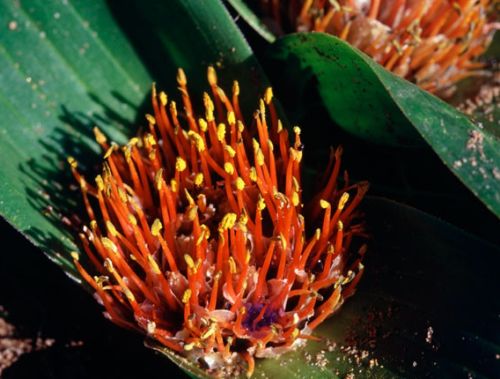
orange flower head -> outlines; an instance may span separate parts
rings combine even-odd
[[[75,265],[106,310],[105,315],[118,325],[140,331],[165,346],[197,362],[202,360],[210,373],[215,374],[228,367],[245,367],[249,376],[253,372],[254,358],[276,355],[302,344],[319,324],[340,307],[345,298],[352,294],[363,271],[361,260],[365,250],[364,245],[354,254],[350,252],[351,242],[365,234],[357,207],[367,189],[367,183],[350,185],[345,174],[342,187],[337,184],[340,168],[341,148],[333,153],[320,190],[306,206],[302,202],[301,175],[302,145],[299,127],[293,128],[294,142],[290,147],[288,132],[278,119],[271,89],[266,90],[250,126],[244,123],[238,100],[239,86],[235,81],[230,97],[219,87],[214,69],[209,67],[208,78],[212,94],[203,94],[204,117],[195,116],[184,73],[181,69],[177,78],[182,98],[183,112],[162,92],[152,91],[153,114],[146,116],[148,128],[121,147],[107,141],[106,137],[96,129],[96,138],[105,151],[102,173],[95,178],[95,185],[88,183],[78,171],[76,163],[70,159],[73,174],[79,183],[90,221],[79,236],[88,263],[80,262],[78,254],[74,253]]]
[[[324,32],[335,35],[361,50],[390,71],[415,83],[424,89],[442,96],[448,96],[453,92],[456,82],[471,75],[480,73],[483,65],[476,59],[484,52],[491,41],[495,30],[500,28],[500,24],[492,21],[490,16],[494,15],[495,0],[462,0],[458,1],[444,0],[299,0],[279,1],[261,0],[264,7],[282,27],[288,18],[292,30]]]

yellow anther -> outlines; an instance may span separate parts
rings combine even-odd
[[[130,145],[126,145],[122,147],[122,150],[125,157],[127,163],[130,163],[131,157],[131,147]]]
[[[206,225],[202,224],[201,223],[200,227],[205,238],[206,239],[208,240],[210,237],[210,230]]]
[[[134,226],[138,225],[137,224],[137,220],[134,215],[130,214],[128,214],[128,219],[130,223]]]
[[[266,207],[265,201],[260,195],[257,203],[257,209],[259,209],[261,211],[265,209]]]
[[[206,234],[205,230],[202,230],[196,242],[196,246],[202,245],[201,244],[202,242],[208,238],[206,238]]]
[[[292,194],[292,203],[295,207],[299,205],[300,203],[300,199],[298,193],[294,191]]]
[[[175,101],[171,101],[170,104],[170,114],[171,112],[174,117],[177,117],[177,103]]]
[[[106,221],[106,226],[109,233],[114,237],[115,237],[119,234],[118,233],[114,225],[113,225],[110,220]]]
[[[293,324],[295,325],[299,323],[300,319],[299,315],[297,315],[299,314],[295,312],[293,315]]]
[[[231,275],[232,274],[236,274],[237,272],[236,264],[234,259],[231,255],[228,260],[229,267]]]
[[[265,162],[265,158],[263,153],[261,149],[260,148],[257,152],[256,157],[256,162],[259,166],[263,166]]]
[[[131,291],[126,287],[122,287],[122,290],[125,295],[130,302],[136,302],[135,297]]]
[[[257,180],[257,173],[255,167],[251,167],[249,171],[249,177],[251,181],[256,182]]]
[[[335,250],[334,245],[330,244],[328,244],[327,250],[327,254],[334,254],[335,252]]]
[[[253,148],[256,153],[260,148],[260,145],[258,141],[254,138],[253,137],[252,142]]]
[[[73,158],[75,157],[70,156],[66,158],[68,159],[67,160],[71,167],[73,168],[77,168],[78,166],[78,165],[75,159]]]
[[[170,184],[170,188],[172,192],[176,193],[178,190],[178,184],[176,180],[175,179],[171,179]]]
[[[156,140],[152,134],[148,133],[144,138],[146,146],[148,143],[151,146],[155,146],[157,144],[156,141]]]
[[[321,199],[320,202],[320,207],[323,209],[331,208],[329,207],[331,206],[329,202],[323,199]]]
[[[341,6],[338,2],[339,1],[334,0],[330,0],[330,4],[332,4],[336,12],[337,12],[341,11],[342,7]]]
[[[200,187],[203,183],[204,177],[203,173],[197,173],[194,178],[194,184],[198,187]]]
[[[300,332],[298,328],[295,328],[292,333],[291,338],[294,340],[299,336]]]
[[[94,276],[94,279],[96,283],[100,288],[105,289],[106,289],[105,287],[109,282],[109,277],[104,275],[100,275],[102,276]]]
[[[235,150],[229,145],[227,145],[226,144],[225,149],[228,153],[231,158],[235,158],[234,157],[236,154]]]
[[[225,138],[226,131],[226,127],[225,124],[221,123],[217,126],[217,137],[218,141],[222,142]]]
[[[146,114],[145,117],[149,124],[154,125],[156,124],[156,121],[155,117],[150,114]]]
[[[187,216],[190,221],[194,221],[197,215],[198,209],[199,208],[195,205],[191,207],[190,207],[187,212]]]
[[[226,214],[225,214],[221,221],[219,225],[219,231],[224,231],[224,230],[232,228],[235,224],[237,217],[238,216],[234,213],[230,212]]]
[[[185,344],[183,348],[184,348],[185,351],[189,351],[193,350],[194,346],[195,348],[195,343],[192,342],[192,343]],[[188,300],[184,303],[186,303],[190,300]]]
[[[278,120],[277,131],[277,133],[279,133],[283,130],[283,126],[281,120]]]
[[[177,81],[180,86],[185,86],[187,83],[187,81],[185,73],[183,69],[181,68],[179,68],[177,74]]]
[[[239,96],[240,90],[239,84],[237,80],[233,81],[233,85],[232,89],[233,95],[238,96]]]
[[[207,75],[208,81],[211,86],[217,85],[217,77],[215,69],[214,70],[213,66],[209,66],[207,70]]]
[[[321,231],[318,227],[315,231],[315,239],[318,240],[320,239],[321,233]]]
[[[193,198],[187,189],[184,189],[184,192],[187,200],[190,206],[194,206],[195,204],[195,202]]]
[[[126,192],[121,188],[120,187],[116,189],[119,191],[117,191],[120,199],[123,203],[127,203],[128,200]]]
[[[168,102],[168,98],[166,93],[162,91],[159,96],[161,104],[163,105],[161,106],[166,106]]]
[[[205,109],[205,113],[207,122],[210,122],[214,120],[214,114],[213,116],[214,110],[214,106],[213,102],[208,94],[205,92],[203,95],[203,101]]]
[[[341,231],[343,230],[343,222],[339,220],[338,223],[338,230]]]
[[[112,145],[106,152],[104,155],[104,159],[105,159],[109,158],[115,149],[116,146],[114,145]]]
[[[177,171],[182,172],[187,168],[187,164],[185,160],[181,157],[177,157],[176,160],[175,167]]]
[[[115,272],[114,271],[114,267],[112,262],[110,258],[106,258],[104,261],[104,267],[111,273]]]
[[[300,127],[296,126],[292,128],[294,129],[293,130],[296,135],[300,135],[301,134],[301,130]]]
[[[184,257],[184,259],[186,263],[190,269],[194,269],[195,268],[195,264],[193,259],[189,254],[185,254]]]
[[[163,226],[160,220],[159,219],[155,219],[151,227],[151,232],[153,236],[158,237],[163,227]]]
[[[186,289],[182,297],[182,302],[185,304],[187,304],[189,301],[191,297],[192,293],[191,289],[187,288],[189,289]],[[187,346],[186,344],[185,348]]]
[[[217,325],[216,323],[212,323],[208,329],[203,333],[201,334],[200,338],[201,340],[205,340],[212,336],[215,333]]]
[[[70,254],[72,258],[76,261],[79,261],[79,253],[74,251],[73,250]]]
[[[204,132],[206,132],[208,127],[208,125],[206,121],[204,119],[200,118],[198,121],[199,126],[201,131]]]
[[[245,212],[241,214],[239,219],[239,223],[243,225],[246,225],[248,222],[248,216]]]
[[[90,227],[94,232],[97,229],[98,225],[96,221],[97,220],[91,220],[90,223]]]
[[[138,137],[134,137],[130,139],[128,143],[131,147],[133,146],[140,145],[140,139]]]
[[[150,161],[154,161],[156,158],[156,151],[155,150],[151,151],[148,155],[148,159],[149,157]]]
[[[163,175],[163,170],[161,167],[156,173],[154,179],[156,186],[157,190],[160,191],[162,187],[162,185],[163,179],[162,181]]]
[[[237,124],[238,132],[242,133],[243,132],[245,128],[243,122],[242,123],[239,119],[237,122]]]
[[[147,259],[148,257],[148,262],[154,274],[160,275],[161,273],[161,271],[157,263],[154,259],[152,255],[150,254],[148,254]]]
[[[116,246],[110,239],[106,237],[102,237],[101,240],[102,243],[105,248],[114,252],[115,253],[119,252]]]
[[[197,133],[193,131],[189,131],[188,134],[188,135],[194,143],[196,148],[199,151],[197,152],[201,152],[205,150],[205,144],[203,138]]]
[[[240,177],[238,177],[235,182],[235,183],[237,190],[241,191],[245,188],[245,184],[244,180]]]
[[[338,206],[338,210],[343,210],[346,204],[349,199],[349,193],[345,192],[346,193],[343,193],[339,201]]]
[[[279,239],[281,243],[283,250],[286,250],[287,246],[287,242],[282,233],[279,234]]]
[[[103,143],[104,145],[107,141],[107,139],[106,137],[100,130],[96,125],[93,129],[94,135],[97,142],[102,145]]]
[[[274,151],[274,145],[271,140],[268,140],[267,142],[268,144],[268,148],[269,146],[270,151]]]
[[[82,190],[82,191],[86,191],[87,189],[87,184],[84,178],[82,177],[81,176],[79,183]]]
[[[273,92],[271,87],[269,87],[265,89],[264,99],[265,102],[268,106],[271,102],[273,97]]]
[[[227,115],[227,120],[229,125],[234,125],[236,123],[236,119],[235,115],[233,111],[229,111]]]
[[[230,162],[225,162],[224,165],[224,169],[227,174],[232,175],[234,174],[234,167],[232,163]]]

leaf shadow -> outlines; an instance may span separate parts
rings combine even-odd
[[[73,111],[62,105],[60,107],[59,124],[53,128],[50,135],[38,142],[43,146],[45,152],[39,159],[31,159],[19,165],[19,169],[30,184],[25,187],[27,201],[33,209],[39,210],[56,229],[63,234],[64,238],[32,226],[23,232],[55,262],[69,274],[74,276],[75,272],[69,252],[76,250],[75,242],[78,233],[86,222],[86,212],[81,197],[79,183],[73,178],[67,158],[72,157],[78,162],[79,170],[83,172],[89,180],[97,174],[101,156],[100,148],[95,141],[93,130],[95,126],[106,132],[106,128],[113,124],[112,130],[117,131],[123,135],[129,135],[134,133],[134,128],[130,128],[130,122],[102,100],[98,95],[90,93],[89,97],[101,108],[102,112],[90,114],[80,111]],[[112,92],[113,97],[123,103],[135,109],[138,116],[133,124],[139,125],[139,117],[149,102],[145,99],[140,106],[136,106],[120,93]]]

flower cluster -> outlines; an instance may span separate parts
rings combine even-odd
[[[81,245],[86,254],[85,264],[77,252],[73,254],[76,266],[106,311],[106,316],[118,325],[143,332],[161,344],[204,365],[212,374],[225,365],[246,363],[248,376],[253,373],[255,357],[274,356],[304,343],[318,325],[339,308],[345,298],[352,294],[363,272],[362,257],[366,248],[361,244],[352,254],[355,239],[365,234],[357,208],[368,187],[366,183],[350,184],[346,175],[339,181],[341,148],[333,152],[320,190],[308,204],[302,204],[301,173],[302,145],[299,127],[293,128],[294,142],[290,147],[289,134],[278,119],[271,89],[266,90],[250,126],[244,123],[238,100],[239,86],[235,81],[230,97],[219,87],[214,69],[208,68],[208,79],[212,95],[203,94],[204,116],[197,118],[189,95],[184,71],[179,70],[177,79],[182,99],[183,111],[178,113],[177,104],[153,86],[152,97],[154,115],[146,115],[148,128],[121,147],[109,142],[100,131],[95,129],[96,139],[105,151],[102,172],[92,185],[80,174],[74,159],[69,159],[74,176],[79,183],[90,222],[80,233]]]
[[[490,20],[495,2],[491,0],[461,0],[457,1],[443,0],[300,0],[278,1],[261,0],[265,9],[283,26],[288,18],[293,30],[325,32],[337,36],[363,51],[387,69],[415,83],[424,89],[444,96],[451,93],[456,82],[477,72],[483,65],[476,60],[485,50],[492,39],[494,30],[499,28],[499,24]]]

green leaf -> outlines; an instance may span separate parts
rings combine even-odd
[[[324,339],[319,342],[309,341],[304,349],[285,354],[277,359],[258,360],[254,377],[275,379],[324,378],[344,378],[352,372],[355,378],[415,378],[420,377],[453,378],[471,376],[475,378],[497,377],[499,372],[500,335],[498,329],[499,297],[495,295],[500,283],[497,268],[500,263],[500,250],[444,222],[412,208],[381,198],[369,198],[364,205],[373,238],[365,263],[365,274],[355,295],[347,301],[338,312],[317,329],[314,334]],[[205,374],[188,361],[163,349],[156,347],[195,377],[206,378]]]
[[[135,132],[136,126],[144,126],[144,113],[138,109],[144,101],[150,110],[148,95],[153,80],[159,80],[172,97],[178,97],[175,79],[177,67],[184,67],[190,85],[200,97],[203,89],[209,89],[205,78],[207,65],[214,64],[226,83],[236,78],[241,79],[242,100],[244,108],[253,110],[257,93],[262,93],[267,82],[248,45],[220,1],[206,1],[202,8],[199,1],[173,0],[166,2],[128,0],[123,2],[50,0],[46,1],[14,2],[0,2],[0,25],[4,28],[0,34],[0,158],[0,214],[70,274],[75,274],[69,252],[77,249],[73,242],[75,234],[68,232],[61,221],[70,222],[81,206],[79,191],[69,189],[69,183],[73,183],[66,160],[67,155],[74,156],[87,171],[98,160],[97,149],[92,133],[92,126],[97,125],[114,141],[122,143]]]
[[[470,115],[474,123],[479,125],[498,138],[500,138],[500,104],[498,90],[500,87],[500,64],[498,60],[500,57],[500,32],[497,31],[488,49],[482,56],[482,61],[484,61],[486,66],[483,75],[470,77],[458,83],[457,90],[450,100],[450,103],[465,111],[466,114]]]
[[[243,0],[226,0],[244,20],[248,23],[250,27],[258,33],[262,38],[271,43],[275,41],[276,37],[262,21],[249,7]]]
[[[285,36],[276,41],[267,51],[269,66],[278,94],[283,93],[294,99],[294,106],[300,110],[311,105],[311,87],[314,87],[319,94],[322,104],[333,121],[350,133],[373,142],[391,145],[413,145],[418,142],[419,136],[395,103],[393,99],[378,77],[377,66],[372,60],[346,43],[332,36],[320,33],[299,33]]]
[[[393,75],[362,53],[336,37],[319,33],[289,35],[277,41],[269,52],[273,76],[278,79],[278,95],[283,92],[300,99],[296,104],[306,99],[300,97],[311,84],[317,88],[323,105],[336,123],[351,133],[377,143],[398,144],[410,143],[417,131],[461,181],[496,215],[500,217],[500,139],[493,134],[476,126],[464,115],[449,105],[405,80]],[[289,81],[290,76],[297,79],[293,82]]]

